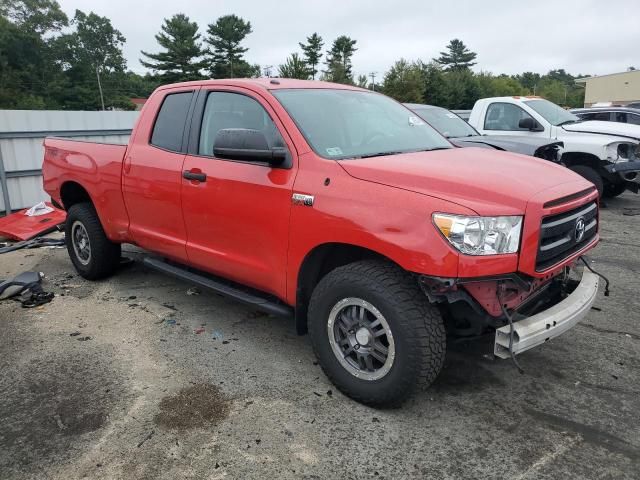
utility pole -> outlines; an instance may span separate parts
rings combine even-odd
[[[371,77],[372,85],[372,90],[375,91],[375,81],[376,73],[378,72],[370,72],[369,75],[370,79]]]
[[[102,108],[103,112],[105,109],[105,107],[103,93],[101,85],[99,70],[99,67],[96,67],[96,71],[97,79],[99,90],[101,100]]]

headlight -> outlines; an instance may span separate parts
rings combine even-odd
[[[615,163],[621,161],[635,161],[640,159],[640,145],[628,142],[613,142],[605,147],[605,155],[607,160]]]
[[[486,217],[472,216],[463,216],[435,213],[433,217],[433,222],[447,240],[459,251],[468,255],[489,255],[513,253],[518,253],[523,216],[515,216]]]

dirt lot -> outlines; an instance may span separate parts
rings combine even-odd
[[[394,478],[631,479],[640,477],[640,238],[640,198],[627,192],[602,212],[602,242],[593,256],[596,267],[612,279],[612,295],[600,298],[586,319],[569,333],[519,357],[526,374],[521,376],[510,362],[492,359],[488,344],[462,345],[450,350],[444,371],[430,390],[414,397],[402,409],[379,411],[357,404],[336,391],[317,366],[307,337],[296,337],[293,322],[267,316],[212,294],[187,295],[188,285],[144,269],[138,261],[108,281],[91,284],[75,275],[64,249],[20,251],[0,256],[0,278],[34,269],[46,273],[45,287],[58,294],[51,304],[30,311],[11,301],[0,302],[0,478],[164,478]],[[141,257],[128,245],[129,257]]]

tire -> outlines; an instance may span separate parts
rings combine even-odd
[[[65,226],[66,245],[71,260],[77,272],[83,277],[90,280],[95,280],[107,277],[117,269],[121,253],[120,244],[113,243],[106,236],[94,207],[89,203],[79,203],[74,205],[69,209]]]
[[[608,182],[604,185],[603,196],[609,198],[617,197],[626,191],[626,187],[625,183],[612,183]]]
[[[576,165],[569,167],[569,169],[580,175],[587,180],[594,184],[598,192],[600,198],[602,198],[604,191],[604,183],[602,177],[598,174],[596,170],[590,167],[582,165]]]
[[[439,310],[430,304],[414,278],[397,266],[384,261],[366,260],[336,268],[324,277],[313,291],[309,307],[309,329],[314,351],[324,372],[339,390],[356,401],[376,407],[391,407],[400,405],[417,387],[426,388],[435,380],[443,366],[446,349],[446,333]],[[372,365],[358,359],[358,369],[353,365],[358,355],[353,348],[358,348],[361,355],[368,356]],[[386,357],[378,351],[380,342],[388,349]],[[378,357],[385,357],[385,363],[366,352],[373,350]],[[353,325],[347,331],[341,327],[352,321]],[[340,346],[339,335],[343,335],[344,346]],[[348,357],[338,353],[352,350]],[[389,331],[390,335],[380,335],[380,330]],[[366,310],[361,317],[362,308]],[[371,328],[361,327],[368,324]]]

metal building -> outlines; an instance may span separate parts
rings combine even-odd
[[[597,103],[606,102],[616,105],[624,106],[630,103],[640,101],[640,70],[633,70],[631,71],[604,75],[580,78],[574,81],[579,84],[584,84],[585,88],[585,95],[584,106],[587,107]]]
[[[71,137],[86,140],[108,143],[126,143],[139,112],[119,111],[48,111],[0,110],[0,213],[28,207],[48,198],[42,187],[41,169],[43,157],[43,139],[47,136]]]

